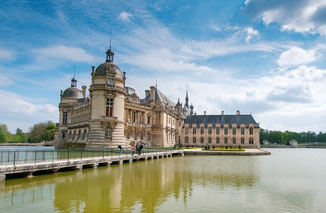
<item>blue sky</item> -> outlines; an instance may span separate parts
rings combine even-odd
[[[224,1],[220,0],[192,1],[188,0],[172,1],[113,1],[109,0],[91,1],[84,0],[78,1],[2,1],[0,9],[0,123],[6,123],[13,133],[17,127],[27,130],[35,123],[49,120],[58,121],[58,107],[60,90],[68,88],[75,68],[79,87],[83,85],[89,86],[91,78],[91,65],[96,66],[105,61],[105,51],[109,47],[110,33],[112,31],[112,45],[115,52],[115,62],[121,70],[127,72],[127,85],[135,88],[140,97],[144,97],[144,90],[157,83],[159,89],[175,102],[180,98],[183,102],[187,86],[196,112],[201,115],[205,109],[208,114],[218,114],[223,110],[228,114],[234,114],[238,109],[243,113],[252,113],[261,126],[270,130],[317,131],[326,131],[326,47],[325,43],[326,29],[326,1],[322,0],[242,0]]]

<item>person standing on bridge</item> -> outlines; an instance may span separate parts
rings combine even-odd
[[[132,156],[133,156],[136,150],[136,148],[134,144],[132,147]]]
[[[140,142],[139,149],[139,153],[137,154],[141,155],[141,152],[143,148],[143,144],[141,143]]]
[[[119,151],[119,155],[123,154],[122,153],[122,146],[120,145],[118,145]]]

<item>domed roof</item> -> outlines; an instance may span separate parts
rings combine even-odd
[[[107,61],[97,67],[95,71],[95,76],[106,76],[106,72],[109,71],[114,72],[116,73],[116,77],[123,79],[122,78],[122,74],[119,68],[114,64],[110,61]]]
[[[79,99],[84,98],[83,96],[83,92],[80,90],[74,87],[71,87],[67,89],[63,92],[62,97],[64,98],[68,98]]]

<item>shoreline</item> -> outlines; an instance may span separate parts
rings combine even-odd
[[[271,155],[271,152],[266,151],[261,149],[247,149],[244,151],[208,151],[200,149],[188,149],[190,150],[185,149],[183,150],[185,155],[223,155],[246,156],[254,156],[267,155]]]
[[[28,146],[26,147],[32,146],[36,146],[40,147],[45,146],[52,146],[54,145],[49,145],[51,144],[40,142],[42,143],[0,143],[0,146]]]

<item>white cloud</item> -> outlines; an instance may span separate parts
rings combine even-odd
[[[0,86],[6,86],[14,84],[13,83],[13,81],[6,76],[0,73]]]
[[[14,55],[13,51],[7,50],[9,49],[1,48],[0,46],[0,61],[10,61],[14,59]]]
[[[259,34],[258,30],[256,30],[251,27],[247,27],[246,29],[245,27],[245,30],[247,34],[246,38],[246,42],[248,42],[253,38],[259,36]]]
[[[307,64],[313,62],[317,59],[316,50],[317,49],[314,49],[306,50],[299,47],[291,47],[291,48],[287,50],[282,53],[277,61],[277,64],[278,62],[279,66],[284,67],[300,65]]]
[[[281,26],[282,30],[289,30],[301,33],[317,33],[326,34],[326,16],[324,15],[326,10],[326,2],[323,0],[307,0],[285,1],[256,0],[247,0],[245,3],[245,8],[246,12],[256,18],[261,18],[264,22],[267,25],[274,22],[279,23]]]
[[[220,114],[223,109],[226,114],[233,114],[239,109],[243,115],[252,112],[257,122],[260,122],[261,127],[273,130],[281,130],[306,131],[310,130],[317,131],[325,131],[326,125],[324,121],[326,118],[326,95],[324,91],[326,90],[326,70],[316,68],[307,66],[300,66],[294,69],[281,70],[277,73],[272,73],[267,76],[255,78],[239,79],[229,75],[225,75],[221,76],[220,73],[211,73],[200,78],[194,78],[194,75],[186,75],[175,73],[168,77],[162,73],[155,76],[139,76],[131,75],[127,76],[127,85],[135,88],[140,97],[144,97],[144,90],[155,83],[156,78],[158,81],[158,88],[175,103],[179,97],[184,104],[186,85],[190,86],[189,87],[190,102],[194,103],[195,111],[199,114],[203,114],[204,110],[209,114]]]
[[[131,20],[129,19],[131,19],[133,15],[132,14],[125,11],[124,11],[120,13],[118,17],[118,20],[125,22],[130,22]]]
[[[46,59],[51,59],[67,61],[80,62],[85,62],[89,63],[93,61],[94,61],[94,56],[90,55],[84,50],[80,48],[65,46],[61,45],[58,45],[49,47],[45,48],[42,48],[34,50],[34,55],[35,53],[36,57],[42,60],[45,58]]]
[[[51,120],[55,122],[59,121],[58,120],[58,108],[50,104],[34,104],[30,101],[26,100],[25,98],[14,93],[8,92],[0,89],[0,112],[1,118],[0,123],[4,123],[8,125],[9,130],[12,132],[18,127],[19,127],[26,131],[34,124],[40,122]]]

